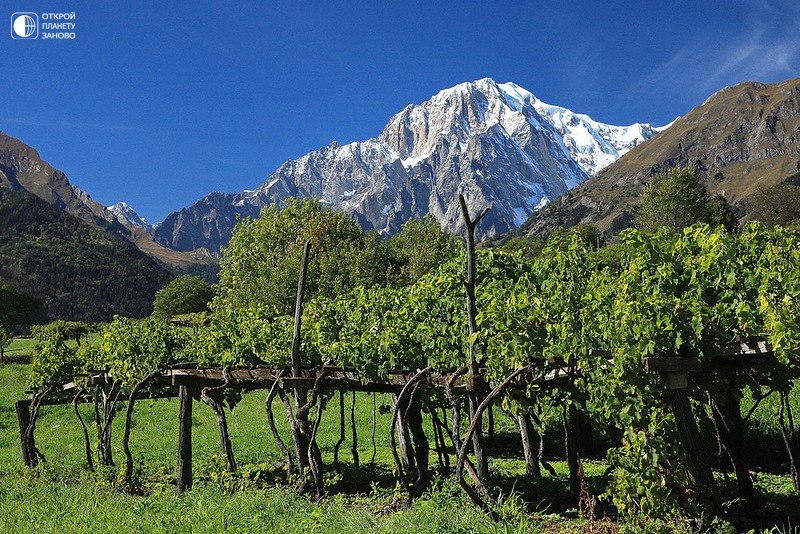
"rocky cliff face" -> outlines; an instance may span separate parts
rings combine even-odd
[[[560,226],[572,226],[579,223],[593,223],[607,234],[614,234],[632,224],[641,191],[652,176],[676,167],[691,167],[697,169],[711,191],[723,194],[741,216],[746,217],[749,197],[761,186],[770,186],[789,181],[795,184],[800,178],[800,78],[776,84],[742,83],[719,91],[663,132],[630,152],[546,208],[533,215],[520,230],[529,235],[547,235]]]
[[[633,147],[657,133],[648,125],[621,127],[602,124],[563,108],[545,104],[514,83],[499,84],[490,79],[483,79],[441,91],[424,104],[410,105],[392,117],[377,138],[343,145],[335,143],[283,164],[257,189],[234,195],[215,194],[169,218],[156,230],[156,240],[179,251],[203,245],[212,250],[228,241],[236,214],[249,215],[260,206],[283,203],[287,197],[310,197],[353,216],[365,229],[392,235],[408,220],[432,213],[445,229],[455,233],[463,228],[457,202],[458,195],[463,193],[473,213],[492,206],[479,228],[480,238],[515,229],[537,209],[571,189]]]
[[[257,199],[252,199],[244,194],[211,193],[192,206],[171,214],[153,231],[153,238],[159,244],[178,251],[190,251],[207,250],[214,258],[218,255],[221,246],[227,245],[233,228],[239,217],[258,217],[261,205]]]

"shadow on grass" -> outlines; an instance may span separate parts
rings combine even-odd
[[[326,472],[331,480],[326,486],[326,491],[330,493],[353,494],[364,494],[379,490],[392,490],[397,487],[398,481],[393,470],[384,465],[365,463],[356,467],[351,463],[341,463],[339,472],[334,471],[333,466],[326,466]]]
[[[2,361],[2,364],[31,364],[32,360],[32,354],[5,354]]]
[[[756,531],[771,531],[777,527],[778,531],[795,532],[788,529],[789,525],[800,526],[800,497],[794,490],[787,478],[763,473],[755,474],[755,503],[748,503],[739,497],[735,478],[723,479],[718,479],[721,497],[723,501],[723,517],[736,528],[737,532]],[[787,528],[783,530],[782,525]]]

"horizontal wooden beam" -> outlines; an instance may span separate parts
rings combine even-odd
[[[300,389],[311,390],[323,368],[319,367],[303,370],[301,377],[282,377],[279,369],[264,366],[245,367],[226,370],[232,387],[245,391],[269,389],[278,379],[285,390]],[[384,393],[398,393],[416,375],[416,371],[390,371],[385,378],[376,380],[364,380],[354,368],[337,368],[325,367],[324,389]],[[225,383],[223,368],[203,368],[194,363],[182,363],[165,370],[155,384],[177,386],[187,386],[197,389],[219,386]],[[485,369],[478,376],[462,375],[453,380],[453,374],[432,374],[424,379],[428,387],[436,389],[445,389],[449,384],[456,393],[468,391],[488,393],[492,386],[485,378]],[[532,371],[519,378],[517,387],[527,387],[533,385],[544,387],[557,387],[563,382],[574,378],[575,369],[562,364],[551,363],[542,370]],[[71,403],[77,385],[73,381],[62,385],[44,399],[43,404],[50,405]],[[113,382],[113,378],[107,371],[94,371],[86,378],[91,385],[101,385]],[[157,393],[159,397],[177,397],[177,387]],[[91,400],[84,395],[83,401]],[[36,392],[28,391],[31,397]],[[149,397],[146,392],[141,398]]]
[[[644,369],[649,372],[667,373],[680,372],[705,373],[726,372],[739,372],[757,367],[767,361],[770,356],[766,354],[753,354],[746,358],[724,357],[718,357],[705,360],[694,357],[646,357],[642,359]]]
[[[683,373],[690,372],[694,373],[711,372],[739,372],[757,367],[775,356],[771,346],[764,340],[750,340],[716,348],[710,358],[702,359],[695,357],[663,356],[651,356],[642,358],[642,363],[645,370],[649,372],[668,373]]]
[[[764,340],[751,340],[743,342],[720,347],[713,351],[715,357],[751,356],[758,355],[771,358],[774,354],[774,350],[770,344]]]

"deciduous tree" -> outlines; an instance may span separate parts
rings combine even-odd
[[[800,187],[787,183],[774,186],[759,188],[749,202],[748,211],[752,218],[760,221],[771,228],[777,226],[785,226],[800,219]]]
[[[663,227],[679,230],[696,223],[706,223],[713,226],[723,225],[729,230],[735,229],[736,219],[726,200],[720,195],[711,196],[695,169],[687,168],[672,168],[668,173],[654,176],[641,195],[641,206],[635,221],[636,227],[646,232],[654,232]]]
[[[237,224],[228,247],[224,249],[214,307],[240,309],[255,306],[276,308],[279,313],[290,314],[293,309],[301,254],[305,242],[310,240],[312,247],[306,295],[308,299],[318,296],[334,296],[357,286],[369,286],[386,281],[389,263],[389,258],[385,243],[373,235],[365,235],[357,223],[344,214],[324,208],[314,199],[288,199],[286,208],[279,209],[274,206],[263,208],[259,219],[246,219]]]
[[[153,317],[165,320],[178,315],[208,311],[208,306],[214,295],[214,289],[202,279],[192,275],[186,275],[176,278],[155,294]]]
[[[428,214],[422,219],[411,219],[404,224],[400,232],[392,237],[389,242],[397,285],[407,285],[417,280],[423,275],[431,272],[455,256],[462,247],[461,240],[455,236],[444,231],[432,215]]]
[[[18,291],[2,279],[0,279],[0,327],[10,327],[16,325],[21,325],[27,323],[31,318],[40,304],[38,300],[24,293]]]

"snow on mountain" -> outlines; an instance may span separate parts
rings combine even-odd
[[[510,82],[497,85],[507,95],[509,103],[519,112],[523,112],[527,108],[533,108],[538,114],[543,119],[562,136],[563,146],[571,156],[584,170],[590,176],[595,174],[615,161],[631,149],[664,129],[645,124],[636,123],[628,126],[616,126],[597,122],[587,115],[575,113],[569,109],[544,103],[526,90]]]
[[[143,218],[138,215],[136,211],[125,202],[121,201],[107,208],[119,221],[126,225],[142,227],[148,231],[152,231],[154,227]]]
[[[478,229],[481,238],[516,228],[537,209],[567,192],[638,144],[658,133],[648,124],[621,126],[607,125],[567,109],[543,103],[528,91],[513,83],[499,84],[487,78],[442,90],[426,102],[410,105],[394,115],[376,138],[344,145],[334,143],[283,164],[257,189],[238,194],[238,201],[251,206],[281,203],[290,196],[315,198],[354,217],[366,229],[392,235],[408,220],[432,213],[449,232],[460,232],[463,225],[456,199],[464,193],[469,209],[476,212],[492,206]],[[161,229],[164,245],[180,240],[176,229]],[[198,212],[196,220],[206,220],[211,215]]]

